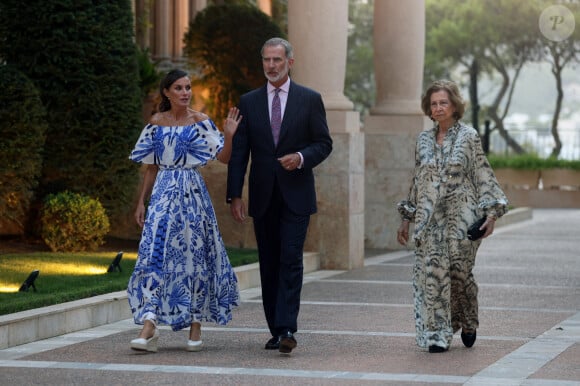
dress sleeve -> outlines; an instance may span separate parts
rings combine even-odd
[[[503,216],[508,210],[508,200],[503,191],[483,151],[479,135],[474,135],[473,144],[473,158],[474,169],[473,173],[474,179],[474,185],[476,186],[478,194],[478,207],[487,215],[495,216],[497,218]]]
[[[224,146],[224,139],[223,135],[216,126],[212,120],[207,119],[196,124],[201,142],[191,142],[191,149],[190,154],[198,161],[205,165],[210,160],[215,160],[218,154]]]
[[[402,219],[405,220],[414,221],[416,211],[417,195],[417,190],[416,186],[417,180],[416,172],[418,163],[418,152],[416,148],[415,155],[415,171],[411,180],[411,184],[408,195],[407,199],[402,201],[398,202],[397,207],[399,213]]]
[[[129,156],[129,159],[138,162],[146,164],[154,164],[154,155],[153,136],[155,135],[155,131],[158,126],[151,124],[147,124],[142,131],[136,143],[134,148]]]

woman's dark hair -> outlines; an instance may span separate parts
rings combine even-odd
[[[159,88],[159,93],[161,98],[161,102],[159,104],[159,111],[162,112],[167,111],[171,109],[170,101],[164,92],[165,89],[169,89],[173,83],[177,80],[182,78],[188,76],[188,73],[182,70],[176,69],[171,71],[161,80]]]
[[[458,86],[454,82],[447,80],[437,80],[431,84],[431,85],[426,91],[421,102],[421,107],[426,116],[432,119],[431,114],[431,95],[436,92],[441,91],[446,91],[452,104],[456,110],[452,116],[457,120],[461,119],[465,111],[465,103],[462,98]]]

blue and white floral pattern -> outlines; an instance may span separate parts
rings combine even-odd
[[[154,319],[159,324],[171,326],[174,331],[189,327],[193,321],[210,321],[225,326],[232,318],[231,310],[240,303],[237,279],[228,258],[208,191],[198,168],[215,159],[224,142],[223,136],[212,121],[208,119],[188,126],[161,126],[149,124],[144,128],[129,158],[136,162],[159,165],[159,171],[156,178],[148,207],[134,271],[128,283],[128,299],[135,322],[142,325],[146,319]]]

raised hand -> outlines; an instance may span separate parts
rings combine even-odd
[[[227,117],[224,121],[224,135],[227,137],[233,137],[242,118],[242,117],[239,113],[239,109],[236,107],[232,107],[229,111]]]

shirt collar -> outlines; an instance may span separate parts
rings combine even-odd
[[[279,87],[281,90],[287,94],[288,94],[290,85],[290,78],[288,77],[287,81]],[[270,82],[267,82],[267,90],[268,94],[273,93],[276,88],[277,87],[273,86]]]

